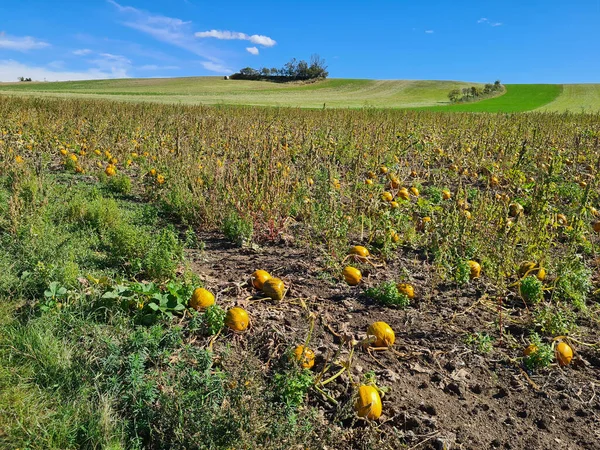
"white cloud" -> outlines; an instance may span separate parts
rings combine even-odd
[[[214,38],[222,40],[246,40],[252,43],[264,46],[265,47],[271,47],[276,45],[276,41],[267,36],[259,35],[248,35],[244,33],[224,30],[209,30],[211,31],[198,32],[194,34],[198,38]]]
[[[129,76],[128,72],[131,68],[132,64],[130,60],[123,56],[107,53],[102,53],[98,55],[98,57],[88,61],[97,69],[105,73],[111,74],[111,78],[125,78]]]
[[[191,22],[175,18],[154,14],[128,6],[123,6],[113,0],[106,0],[117,8],[119,12],[128,16],[127,21],[123,25],[149,35],[159,41],[181,48],[206,59],[202,64],[207,70],[223,73],[233,72],[224,66],[224,62],[215,55],[215,50],[205,46],[196,40],[191,29]]]
[[[115,78],[125,76],[127,74],[104,71],[98,68],[92,68],[81,71],[71,71],[53,70],[52,68],[37,66],[32,66],[26,65],[14,60],[0,60],[0,81],[17,81],[18,76],[29,77],[36,81],[57,81],[101,79]]]
[[[246,50],[247,51],[251,54],[254,55],[258,55],[259,53],[259,51],[257,47],[247,47]]]
[[[151,65],[144,65],[136,68],[137,70],[146,71],[171,70],[178,70],[181,68],[177,66],[162,66],[150,64]]]
[[[207,70],[218,73],[227,74],[232,73],[234,72],[230,69],[220,64],[208,61],[204,61],[206,62],[201,62],[201,65]]]
[[[9,36],[4,33],[5,32],[0,32],[0,49],[5,49],[18,51],[22,51],[22,52],[34,49],[39,49],[48,47],[50,44],[46,42],[37,39],[30,36],[19,37]]]
[[[434,30],[426,30],[425,33],[428,34],[433,34],[434,32]]]
[[[492,22],[487,18],[482,18],[477,21],[478,24],[486,24],[492,27],[496,27],[501,26],[504,24],[501,22]]]
[[[75,55],[80,56],[84,56],[89,54],[92,53],[92,50],[88,49],[79,49],[72,52]]]

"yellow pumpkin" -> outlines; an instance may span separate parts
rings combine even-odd
[[[262,289],[263,293],[268,297],[275,301],[279,301],[282,300],[285,292],[285,286],[282,280],[278,278],[270,278],[264,282]]]
[[[515,217],[522,213],[523,211],[523,206],[518,203],[513,203],[509,205],[509,214],[511,217]]]
[[[468,261],[468,264],[470,268],[470,278],[472,279],[479,278],[481,271],[481,267],[479,263],[475,261]]]
[[[401,188],[398,192],[398,197],[404,200],[408,200],[410,199],[410,195],[407,189],[405,188]]]
[[[313,351],[309,348],[302,345],[299,345],[295,348],[294,353],[295,359],[300,363],[303,368],[309,369],[314,366],[315,355]]]
[[[361,262],[364,262],[370,255],[369,250],[363,246],[357,246],[359,245],[351,247],[350,252],[349,250],[350,255],[356,255]]]
[[[379,169],[379,170],[381,174],[385,174],[388,173],[388,168],[384,166],[381,166]]]
[[[232,307],[227,313],[225,319],[225,323],[227,327],[234,331],[243,331],[247,329],[249,325],[250,321],[249,315],[243,308],[237,307]]]
[[[105,170],[105,174],[110,177],[116,175],[116,170],[114,166],[112,165],[108,165]]]
[[[524,356],[529,356],[537,352],[538,351],[538,347],[534,344],[529,344],[524,350],[523,352]]]
[[[344,278],[347,283],[351,286],[355,286],[359,284],[362,278],[362,274],[361,274],[360,270],[350,266],[348,266],[344,268],[343,273]]]
[[[393,202],[390,202],[390,206],[392,209],[396,209],[399,208],[399,204],[395,201],[391,201]]]
[[[375,387],[367,385],[363,385],[359,387],[357,400],[354,406],[358,416],[364,418],[375,420],[381,416],[382,410],[382,405],[379,393]]]
[[[518,273],[521,278],[535,269],[537,263],[529,261],[525,261],[521,263]]]
[[[410,191],[415,197],[419,197],[420,193],[418,189],[416,187],[412,187],[411,186]]]
[[[365,178],[365,182],[367,185],[371,185],[373,184],[373,180],[369,178],[367,178],[366,180]]]
[[[209,291],[203,288],[196,288],[193,293],[191,298],[189,302],[190,307],[196,310],[203,310],[207,308],[215,303],[215,298],[213,294]]]
[[[414,288],[411,284],[407,283],[400,283],[396,285],[399,292],[405,295],[410,299],[413,299],[415,295],[414,292]]]
[[[449,190],[445,189],[443,190],[442,191],[442,198],[445,200],[449,200],[452,196]]]
[[[252,274],[251,279],[252,283],[255,289],[260,290],[262,290],[264,283],[271,278],[271,275],[267,272],[263,270],[257,270]]]
[[[537,276],[538,280],[543,281],[545,280],[546,276],[546,270],[543,268],[539,268],[539,269],[536,276]]]
[[[391,193],[386,191],[382,193],[381,198],[383,201],[387,201],[389,202],[393,200],[393,197]]]
[[[382,321],[378,321],[370,325],[367,331],[367,336],[369,337],[373,336],[375,339],[372,346],[379,347],[388,347],[393,345],[395,341],[395,334],[391,327],[387,323]]]
[[[564,226],[568,225],[568,221],[567,217],[563,214],[558,214],[557,217],[557,221],[559,225],[563,225]]]
[[[393,243],[398,243],[400,240],[400,236],[396,231],[392,231],[391,234],[391,239]]]
[[[367,174],[367,177],[370,179],[372,179],[376,177],[376,175],[373,171],[369,171]]]
[[[559,342],[556,347],[556,357],[560,366],[564,366],[568,365],[571,361],[573,357],[573,351],[571,347],[567,344],[563,342]]]

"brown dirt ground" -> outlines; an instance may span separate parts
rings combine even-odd
[[[339,280],[327,280],[324,260],[316,251],[287,245],[284,241],[257,249],[242,249],[234,247],[217,234],[200,234],[199,238],[207,245],[203,251],[188,251],[193,269],[217,295],[217,301],[225,308],[235,305],[246,307],[252,319],[252,327],[241,338],[253,343],[265,365],[287,347],[305,342],[309,327],[309,312],[317,316],[310,345],[318,355],[314,369],[317,373],[340,347],[342,360],[348,357],[350,346],[342,341],[364,339],[369,324],[380,319],[388,322],[396,332],[394,351],[368,352],[357,346],[352,363],[352,381],[345,373],[327,386],[331,395],[349,408],[355,383],[368,371],[376,372],[378,386],[390,389],[383,398],[384,414],[376,425],[382,444],[377,448],[397,448],[398,442],[412,449],[507,449],[520,450],[551,449],[599,449],[600,431],[600,367],[600,357],[592,348],[579,344],[573,363],[565,368],[554,365],[545,371],[527,375],[520,362],[528,331],[521,323],[528,311],[514,299],[505,299],[503,318],[504,338],[500,338],[498,297],[484,277],[461,289],[437,279],[430,266],[421,256],[408,250],[400,251],[396,260],[368,271],[360,286],[351,287]],[[396,280],[403,272],[415,286],[416,298],[408,309],[400,310],[375,305],[362,295],[364,288],[385,280]],[[250,298],[257,293],[246,283],[251,273],[259,268],[283,279],[290,290],[280,304]],[[358,448],[361,428],[375,426],[357,421],[339,423],[336,419],[336,407],[312,390],[308,402],[322,409],[324,418],[330,428],[346,427],[345,440],[337,448]],[[481,356],[465,344],[465,335],[484,330],[495,338],[493,352]],[[577,337],[584,342],[598,343],[598,334],[593,324],[582,324]]]

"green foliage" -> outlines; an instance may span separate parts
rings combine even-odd
[[[313,374],[309,369],[291,368],[284,372],[275,374],[273,380],[276,399],[288,407],[293,409],[297,408],[303,404],[305,400],[307,392],[313,384]]]
[[[222,229],[224,234],[227,239],[233,242],[240,247],[249,245],[251,243],[253,234],[253,226],[252,222],[244,218],[239,214],[235,212],[231,212],[224,220]]]
[[[207,308],[204,314],[203,320],[204,324],[206,330],[209,335],[215,335],[224,328],[225,322],[226,313],[218,304],[213,304]]]
[[[410,304],[410,299],[403,293],[399,292],[396,283],[390,281],[380,283],[378,286],[369,288],[365,291],[365,295],[376,302],[386,306],[392,306],[402,308],[407,308]]]
[[[556,272],[558,277],[555,290],[555,298],[572,303],[575,307],[581,310],[585,309],[587,297],[592,287],[592,283],[591,279],[592,273],[579,256],[574,258],[566,258],[561,261],[557,268]]]
[[[454,273],[454,281],[460,286],[464,285],[468,283],[470,279],[470,272],[471,270],[467,260],[463,260],[458,262],[455,268]]]
[[[535,276],[530,275],[521,280],[519,286],[519,290],[520,294],[524,301],[531,303],[537,303],[543,299],[543,283]]]
[[[108,177],[106,182],[106,186],[109,191],[112,192],[123,195],[126,195],[130,193],[132,189],[132,185],[131,180],[127,175],[118,175],[113,177]]]
[[[472,348],[477,352],[484,355],[490,353],[493,349],[493,338],[486,333],[477,332],[473,334],[468,334],[465,339],[465,343]]]
[[[546,305],[536,310],[534,317],[534,321],[536,324],[543,332],[553,336],[568,334],[572,332],[576,329],[576,314],[570,309],[560,304],[555,305]]]
[[[537,333],[532,333],[530,337],[530,341],[537,349],[537,350],[524,358],[524,364],[527,369],[531,371],[540,370],[549,366],[554,359],[554,353],[552,346],[543,342]]]

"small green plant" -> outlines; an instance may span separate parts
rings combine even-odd
[[[66,299],[68,293],[67,289],[58,282],[55,281],[50,283],[48,289],[44,291],[44,300],[40,302],[40,309],[45,312],[56,307],[62,300]]]
[[[455,268],[454,275],[454,279],[457,284],[461,286],[467,284],[470,279],[470,272],[471,270],[468,262],[463,260],[458,263]]]
[[[586,267],[584,261],[579,257],[565,259],[558,268],[557,272],[558,278],[555,290],[555,296],[562,300],[569,301],[579,310],[584,310],[586,306],[585,304],[588,295],[592,287],[591,277],[592,273],[590,269]]]
[[[410,299],[403,293],[399,292],[396,283],[389,281],[383,282],[377,286],[369,288],[364,292],[366,296],[383,305],[389,306],[393,306],[401,308],[405,308],[410,305]]]
[[[534,317],[534,321],[537,326],[540,327],[541,331],[550,335],[562,335],[571,333],[576,327],[576,316],[574,312],[566,307],[559,305],[552,306],[550,305],[546,305],[536,310]]]
[[[520,283],[519,292],[524,301],[530,303],[537,303],[542,300],[543,296],[543,284],[537,277],[533,276],[528,276],[521,280]]]
[[[486,354],[490,353],[493,349],[493,338],[486,333],[477,332],[473,334],[468,334],[465,339],[465,343],[469,346],[473,348],[476,352],[482,354]]]
[[[203,321],[206,330],[209,335],[214,335],[218,333],[224,326],[225,319],[226,313],[219,305],[215,304],[209,306],[204,314]]]
[[[237,212],[231,212],[225,219],[223,223],[223,232],[226,238],[241,247],[250,245],[253,234],[253,226],[252,222],[242,217]]]
[[[106,182],[106,187],[112,192],[119,194],[125,195],[131,193],[132,186],[131,179],[126,175],[118,175],[114,177],[109,177]]]
[[[554,353],[551,345],[542,342],[540,336],[536,333],[532,333],[530,337],[531,352],[524,359],[524,366],[530,371],[539,370],[549,366],[554,359]]]
[[[305,400],[306,394],[314,382],[312,372],[307,369],[292,368],[284,372],[275,374],[273,380],[275,391],[275,395],[278,401],[290,408],[295,409],[299,407]]]

